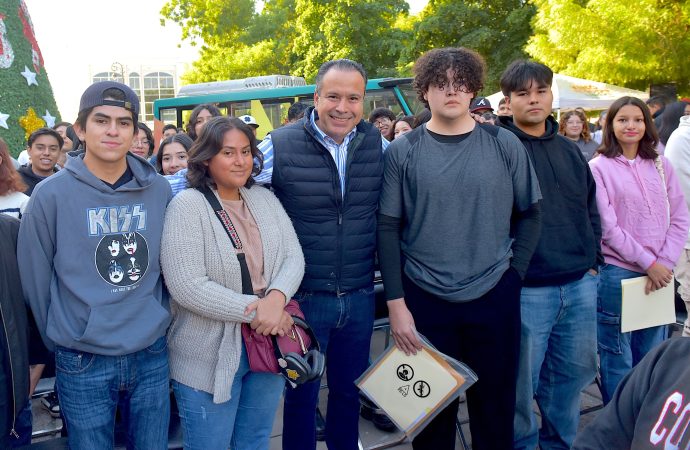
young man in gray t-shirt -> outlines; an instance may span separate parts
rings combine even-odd
[[[468,112],[471,100],[483,86],[484,62],[476,52],[462,48],[430,50],[415,63],[415,86],[420,98],[431,110],[432,118],[427,124],[393,141],[387,152],[379,216],[379,253],[392,331],[397,347],[409,354],[422,347],[415,330],[427,337],[439,350],[466,363],[477,373],[479,380],[467,393],[473,445],[475,449],[511,448],[513,439],[513,419],[520,334],[520,286],[539,236],[539,188],[537,179],[524,147],[512,133],[494,126],[477,124]],[[454,449],[455,418],[458,404],[456,400],[442,411],[412,442],[415,449]]]

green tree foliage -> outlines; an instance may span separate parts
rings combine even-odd
[[[0,0],[0,136],[7,144],[12,154],[16,156],[25,148],[27,135],[46,124],[43,118],[47,111],[52,119],[59,121],[59,114],[44,64],[40,49],[36,40],[31,20],[26,6],[23,0]],[[22,73],[29,75],[30,84]],[[35,74],[35,84],[33,81],[30,72]]]
[[[186,82],[199,82],[275,73],[301,75],[312,80],[320,64],[329,59],[347,57],[362,62],[371,76],[395,75],[398,58],[411,31],[398,29],[395,24],[401,15],[407,16],[408,6],[405,0],[267,0],[261,12],[255,12],[255,0],[169,0],[162,10],[163,22],[167,19],[182,25],[183,39],[203,42],[199,58],[184,78]]]
[[[529,40],[527,51],[535,58],[547,64],[555,71],[578,77],[593,79],[645,90],[650,83],[677,82],[679,93],[690,94],[690,0],[638,0],[634,2],[623,0],[533,0],[538,9],[533,24],[535,33]]]
[[[500,75],[509,63],[516,59],[526,57],[522,49],[531,33],[530,21],[535,12],[534,6],[521,0],[468,1],[446,0],[430,0],[420,15],[419,21],[413,27],[414,41],[404,50],[401,65],[414,60],[427,50],[435,48],[460,46],[470,48],[480,53],[485,59],[488,67],[485,91],[491,93],[497,90]]]
[[[297,20],[296,25],[296,34],[292,50],[297,58],[295,72],[310,79],[314,77],[320,65],[325,61],[340,58],[348,58],[361,62],[371,77],[377,77],[395,75],[397,62],[409,36],[407,32],[396,27],[399,16],[408,14],[408,3],[404,0],[297,0],[296,5]]]

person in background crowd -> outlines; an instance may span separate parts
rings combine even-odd
[[[170,185],[148,163],[128,152],[136,135],[139,104],[138,96],[126,85],[112,81],[103,81],[90,85],[81,96],[75,129],[85,143],[85,152],[69,159],[64,169],[37,186],[23,215],[18,242],[18,260],[24,295],[32,311],[45,346],[54,351],[57,370],[56,384],[72,450],[113,448],[115,413],[117,407],[125,424],[128,446],[151,450],[167,448],[170,410],[167,345],[165,334],[171,320],[160,272],[160,243],[166,206],[171,197]],[[74,200],[65,203],[65,195]]]
[[[490,112],[486,112],[481,115],[481,116],[485,123],[492,125],[496,125],[497,119],[498,116]]]
[[[409,355],[422,347],[417,332],[425,336],[438,350],[467,364],[477,373],[480,380],[467,391],[467,398],[473,449],[507,449],[512,447],[520,334],[520,288],[539,235],[539,186],[527,152],[515,135],[505,129],[475,122],[469,110],[472,98],[483,88],[485,63],[477,53],[464,47],[429,50],[414,63],[414,84],[419,100],[431,108],[431,121],[393,141],[385,156],[385,171],[378,218],[378,253],[388,306],[391,329],[397,347]],[[455,448],[458,399],[440,412],[412,442],[413,449],[442,450]],[[463,195],[447,195],[451,191]]]
[[[688,411],[690,407],[690,366],[687,362],[690,351],[690,338],[672,338],[657,347],[644,357],[638,365],[622,380],[611,401],[578,436],[573,446],[573,450],[643,450],[687,448],[690,436],[690,428],[688,424]]]
[[[374,318],[374,257],[376,241],[376,214],[383,173],[383,152],[388,143],[376,128],[362,120],[365,100],[366,73],[360,63],[345,59],[324,62],[317,73],[313,107],[306,110],[303,119],[272,131],[259,146],[264,158],[264,171],[256,177],[258,183],[270,183],[293,223],[304,253],[306,264],[305,275],[299,290],[295,295],[326,356],[329,392],[326,419],[326,443],[330,450],[356,450],[358,446],[359,394],[354,382],[368,366],[370,342]],[[316,381],[286,391],[283,427],[283,449],[288,450],[314,450],[316,446],[315,415],[320,383]]]
[[[63,140],[63,144],[60,155],[58,159],[57,165],[61,168],[63,168],[66,162],[68,152],[72,151],[73,143],[69,136],[67,134],[67,128],[73,125],[68,122],[60,122],[52,127],[53,130],[57,131]]]
[[[13,166],[8,147],[4,140],[0,139],[0,214],[4,214],[20,219],[30,198],[24,192],[27,188],[18,172]]]
[[[70,156],[75,156],[83,151],[83,143],[77,134],[74,130],[73,126],[69,126],[66,130],[66,134],[72,142],[72,150],[67,154]]]
[[[294,103],[289,107],[287,115],[287,124],[293,123],[302,118],[307,108],[308,110],[308,105],[300,101]]]
[[[583,118],[584,116],[584,123],[586,128],[588,128],[590,135],[595,131],[596,127],[593,123],[589,122],[587,118],[587,114],[584,108],[580,107],[575,107],[574,110],[580,113]]]
[[[477,97],[472,100],[469,109],[470,113],[481,116],[485,113],[493,113],[493,109],[488,98],[484,97]]]
[[[28,327],[26,309],[17,261],[17,238],[20,225],[18,220],[5,214],[0,214],[0,312],[0,319],[2,323],[0,327],[0,448],[6,449],[19,443],[28,445],[31,441],[31,431],[29,427],[27,435],[18,435],[18,416],[25,411],[26,401],[29,396]],[[0,154],[6,146],[3,141],[0,145]],[[5,179],[0,176],[0,185]],[[0,171],[4,170],[0,162]]]
[[[428,108],[424,108],[424,109],[415,115],[414,125],[413,128],[416,128],[428,122],[431,118],[431,112]]]
[[[655,124],[658,128],[659,122],[658,124],[657,120],[663,113],[667,104],[669,103],[669,99],[666,97],[661,95],[657,95],[650,98],[645,102],[651,114]]]
[[[665,151],[665,155],[672,164],[675,170],[685,198],[686,204],[690,210],[690,115],[686,115],[680,118],[678,128],[672,133],[667,142]],[[684,324],[682,335],[686,337],[690,337],[690,234],[685,243],[684,249],[677,263],[674,273],[680,285],[678,292],[685,304],[687,313],[687,317]]]
[[[280,374],[251,372],[240,330],[242,323],[250,323],[259,333],[283,335],[291,330],[292,318],[283,308],[299,287],[304,271],[304,258],[291,222],[280,203],[270,191],[254,184],[254,177],[262,170],[262,160],[250,127],[237,118],[217,117],[207,122],[190,152],[187,175],[191,187],[174,198],[167,211],[162,241],[162,270],[170,292],[174,324],[168,333],[171,379],[183,427],[185,449],[216,450],[228,449],[268,449],[271,429],[284,385],[284,379]],[[203,193],[202,189],[210,189],[230,218],[242,247],[236,251],[244,253],[252,286],[243,286],[241,267],[230,239]]]
[[[498,107],[497,116],[501,117],[502,116],[510,116],[512,115],[512,111],[509,104],[507,104],[506,100],[507,99],[503,98],[499,101]]]
[[[27,196],[31,196],[36,185],[50,176],[57,172],[56,165],[60,155],[63,144],[63,140],[57,132],[49,128],[40,128],[32,133],[28,140],[28,152],[30,160],[29,164],[20,168],[19,172],[27,188],[24,192]]]
[[[404,116],[395,120],[393,124],[393,134],[392,139],[398,138],[400,136],[410,131],[414,128],[415,116]]]
[[[188,160],[188,153],[192,146],[193,142],[190,137],[185,134],[176,134],[164,139],[160,145],[157,153],[156,164],[157,172],[163,175],[175,175],[179,170],[187,168]]]
[[[390,141],[392,138],[393,123],[396,118],[395,114],[390,109],[383,107],[373,109],[369,116],[368,121],[376,127],[384,138]]]
[[[598,342],[603,403],[608,403],[621,380],[648,352],[666,338],[666,325],[622,333],[620,327],[622,293],[621,280],[648,275],[646,293],[657,290],[672,282],[672,271],[681,254],[690,225],[687,208],[680,185],[671,164],[656,152],[658,137],[649,110],[641,100],[633,97],[621,97],[610,106],[604,128],[604,139],[597,156],[589,162],[597,187],[597,204],[602,224],[602,249],[606,263],[601,269],[598,291]]]
[[[559,133],[575,143],[587,161],[591,159],[599,145],[591,138],[590,131],[587,125],[586,116],[578,110],[570,110],[561,115],[558,131]]]
[[[137,124],[138,130],[131,147],[130,152],[144,159],[148,159],[151,155],[154,147],[153,134],[149,127],[145,124],[140,122]]]
[[[501,89],[511,108],[513,115],[500,117],[500,124],[519,138],[533,162],[543,197],[540,202],[542,227],[537,247],[533,255],[523,282],[520,301],[522,327],[515,418],[515,435],[513,449],[550,450],[570,448],[578,429],[581,391],[593,381],[597,371],[596,334],[596,302],[599,265],[604,263],[600,245],[601,229],[596,200],[596,186],[587,162],[574,142],[559,134],[559,125],[552,116],[552,70],[543,64],[525,60],[514,62],[505,70],[500,79]],[[535,398],[542,418],[540,430],[533,408]],[[570,119],[580,119],[580,113],[573,111]],[[581,120],[577,135],[583,132]]]
[[[178,131],[176,126],[172,124],[166,124],[163,129],[162,138],[165,139],[174,135],[178,134]]]
[[[599,115],[596,125],[596,129],[594,133],[592,133],[592,140],[597,143],[597,146],[601,145],[603,137],[603,128],[605,121],[607,111],[602,111]]]
[[[664,154],[667,142],[672,133],[678,128],[681,117],[690,115],[690,103],[679,101],[667,105],[664,113],[661,117],[658,129],[659,143],[657,150],[660,154]]]
[[[249,115],[244,115],[239,117],[239,119],[249,126],[255,138],[257,145],[261,141],[256,138],[259,125],[255,118],[253,116]]]
[[[213,117],[218,117],[222,115],[219,109],[214,104],[200,104],[193,109],[190,115],[186,132],[192,140],[196,140],[199,135],[205,123]]]

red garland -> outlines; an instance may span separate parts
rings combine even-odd
[[[31,45],[32,49],[32,58],[33,66],[37,74],[40,73],[40,68],[43,67],[44,63],[41,52],[36,39],[31,21],[28,18],[28,13],[25,2],[22,0],[20,4],[18,14],[23,26],[23,33]]]

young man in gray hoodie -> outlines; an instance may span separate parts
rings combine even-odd
[[[75,129],[85,145],[85,153],[70,158],[66,167],[36,188],[23,216],[18,243],[18,260],[25,297],[30,305],[45,344],[55,352],[57,373],[56,383],[72,449],[112,448],[115,412],[117,407],[127,424],[128,442],[136,448],[166,449],[169,411],[167,348],[165,334],[170,318],[167,301],[164,296],[159,264],[160,243],[165,209],[171,197],[170,185],[144,160],[128,152],[136,133],[139,101],[134,92],[123,84],[107,81],[93,84],[83,93]],[[66,195],[71,201],[61,201]]]

